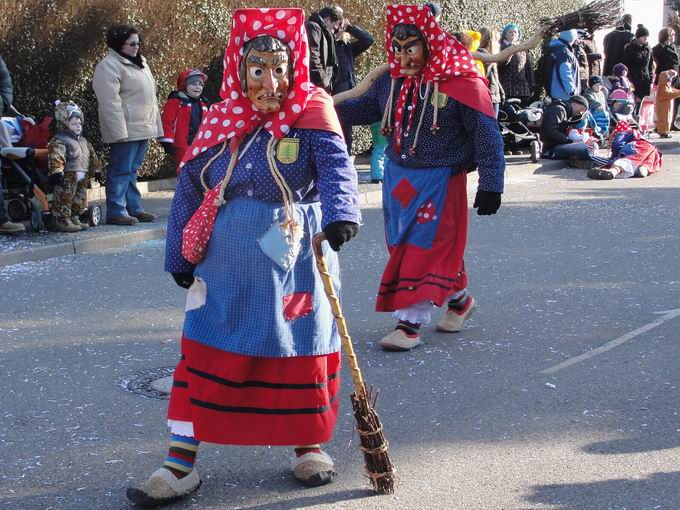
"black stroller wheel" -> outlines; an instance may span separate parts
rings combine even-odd
[[[21,200],[17,199],[13,199],[8,202],[7,208],[7,213],[11,220],[15,222],[22,221],[28,217],[28,209],[26,203]]]
[[[541,143],[537,140],[535,140],[530,143],[530,153],[531,161],[536,164],[539,160],[541,155]]]
[[[88,222],[90,226],[95,227],[99,225],[101,221],[102,215],[101,207],[97,205],[93,205],[88,207],[87,213],[88,217]]]
[[[44,224],[42,216],[42,212],[34,209],[32,209],[30,215],[30,226],[32,230],[36,232],[40,231],[44,228]]]

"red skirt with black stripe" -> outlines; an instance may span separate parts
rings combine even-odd
[[[376,311],[382,312],[403,309],[424,301],[429,301],[440,307],[453,294],[467,287],[467,276],[464,266],[464,255],[467,239],[468,217],[468,209],[465,171],[448,178],[446,197],[439,224],[431,247],[425,248],[406,242],[390,247],[388,242],[389,259],[382,276],[376,304]],[[402,221],[401,229],[411,229],[417,219],[414,215],[409,221]],[[383,199],[394,200],[389,194]]]
[[[336,352],[326,355],[279,358],[265,358],[240,355],[213,348],[182,336],[181,347],[182,357],[175,371],[167,419],[192,423],[195,439],[217,444],[291,446],[325,443],[331,439],[338,413],[338,393],[340,382],[341,354]]]

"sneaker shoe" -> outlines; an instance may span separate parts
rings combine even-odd
[[[72,216],[70,219],[73,224],[80,227],[82,231],[83,230],[87,230],[89,228],[89,224],[85,222],[81,222],[78,216]]]
[[[176,478],[171,471],[164,467],[155,471],[144,483],[141,488],[128,487],[127,492],[127,498],[136,505],[143,508],[151,508],[169,504],[189,494],[194,492],[200,487],[201,483],[200,477],[195,469],[191,471],[188,475],[180,479]]]
[[[81,227],[73,223],[70,218],[59,218],[56,222],[55,227],[56,231],[69,233],[73,233],[81,231]]]
[[[381,349],[387,351],[408,351],[416,347],[422,343],[419,335],[411,336],[401,329],[395,329],[381,339],[379,342]]]
[[[593,168],[588,171],[587,176],[592,179],[601,180],[610,180],[614,178],[614,174],[611,171],[604,169]]]
[[[291,462],[291,467],[294,477],[304,485],[310,487],[316,487],[331,483],[336,475],[332,458],[325,452],[321,449],[320,453],[310,452],[295,458]]]
[[[16,234],[20,233],[25,232],[25,227],[23,224],[15,223],[9,221],[0,224],[0,234]]]
[[[156,215],[151,213],[145,212],[138,212],[130,215],[134,217],[135,218],[140,222],[152,222],[156,220],[157,219]]]
[[[138,219],[136,217],[128,216],[119,216],[117,217],[113,217],[107,218],[106,223],[116,225],[129,226],[134,225],[138,223]]]
[[[475,299],[470,295],[465,306],[462,310],[457,310],[449,308],[442,319],[436,326],[437,331],[450,333],[462,331],[465,321],[470,317],[476,306]]]

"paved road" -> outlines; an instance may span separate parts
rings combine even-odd
[[[287,472],[287,449],[201,446],[198,467],[205,484],[193,498],[173,508],[239,509],[676,509],[680,508],[679,317],[654,313],[680,308],[679,172],[671,172],[641,180],[598,182],[587,180],[582,170],[536,170],[532,173],[510,167],[504,206],[496,217],[471,217],[469,251],[466,261],[479,308],[462,334],[447,335],[425,330],[426,345],[411,353],[380,353],[376,341],[394,325],[390,316],[372,312],[377,277],[385,260],[380,210],[367,208],[362,233],[342,254],[345,312],[367,380],[381,390],[379,407],[400,475],[396,495],[375,497],[367,490],[347,398],[329,451],[338,461],[339,477],[331,487],[300,490]],[[135,374],[176,363],[183,294],[162,271],[163,242],[153,241],[135,247],[0,268],[3,297],[0,324],[0,384],[3,388],[0,427],[0,509],[126,509],[124,487],[143,480],[162,460],[166,445],[165,402],[133,395],[121,386]],[[543,371],[618,339],[621,345],[549,374]],[[670,156],[666,166],[678,168],[678,156]],[[349,377],[342,387],[349,392]]]

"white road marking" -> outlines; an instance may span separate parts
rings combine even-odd
[[[655,321],[642,326],[611,341],[597,348],[574,357],[541,371],[541,373],[550,375],[576,364],[613,349],[618,346],[635,338],[638,336],[659,326],[665,322],[680,316],[680,308],[676,309],[658,312],[653,312],[662,316]]]

